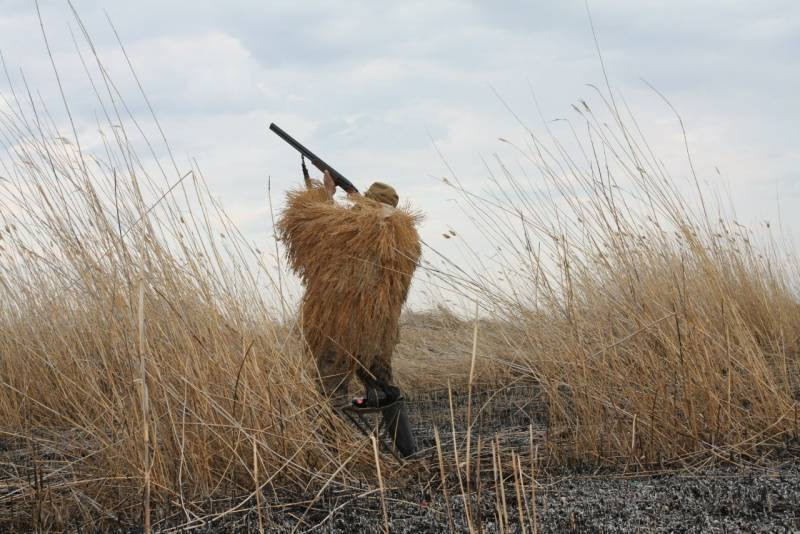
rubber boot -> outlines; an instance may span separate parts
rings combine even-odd
[[[382,410],[382,422],[386,432],[392,440],[395,447],[401,456],[406,458],[412,456],[417,450],[416,444],[408,417],[406,403],[404,400],[400,400]]]

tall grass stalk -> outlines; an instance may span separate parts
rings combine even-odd
[[[145,530],[199,528],[258,509],[258,529],[265,529],[262,506],[305,507],[296,529],[331,486],[354,492],[366,480],[380,488],[384,528],[391,526],[383,482],[409,473],[377,458],[377,449],[338,418],[316,387],[317,372],[306,356],[289,308],[288,283],[243,236],[215,200],[196,164],[178,165],[154,115],[149,118],[159,143],[149,139],[144,119],[132,113],[101,60],[88,32],[78,20],[84,41],[75,44],[98,110],[95,124],[80,123],[57,79],[64,110],[53,113],[33,87],[11,78],[0,109],[0,440],[7,469],[0,498],[0,521],[18,528],[65,529],[76,523],[99,529],[144,524]],[[456,528],[449,497],[461,492],[468,530],[482,529],[481,492],[494,491],[498,530],[509,532],[509,506],[517,509],[521,529],[537,530],[537,480],[540,456],[552,465],[573,463],[639,468],[758,457],[797,439],[800,333],[797,261],[743,226],[705,191],[691,161],[688,187],[673,178],[648,144],[633,115],[601,94],[598,114],[584,101],[575,106],[583,137],[571,130],[569,143],[561,140],[547,123],[542,134],[523,126],[519,142],[503,141],[530,174],[516,174],[499,159],[490,167],[488,192],[452,176],[447,180],[495,254],[470,253],[475,270],[445,257],[446,271],[423,264],[439,286],[477,304],[481,311],[471,324],[447,310],[409,316],[396,361],[399,380],[408,393],[448,386],[452,455],[434,428],[435,454],[450,531]],[[534,383],[546,393],[549,438],[536,444],[531,426],[529,451],[507,449],[498,436],[472,450],[473,386],[507,387],[522,382]],[[453,387],[468,388],[467,439],[460,440],[453,405]],[[491,453],[493,480],[481,483],[481,448]],[[512,471],[516,503],[506,500],[507,469]],[[523,454],[530,455],[530,504],[523,469]]]
[[[73,124],[34,96],[36,91],[9,77],[10,92],[0,105],[0,175],[0,438],[6,451],[23,451],[16,445],[28,441],[48,460],[35,465],[43,484],[30,485],[26,474],[31,455],[21,454],[4,459],[20,467],[4,480],[3,503],[23,503],[49,489],[36,522],[40,529],[60,529],[74,517],[95,517],[105,525],[141,524],[156,531],[176,522],[171,510],[173,502],[190,526],[199,526],[230,514],[244,514],[266,488],[280,487],[285,499],[297,498],[324,486],[336,472],[351,481],[347,468],[372,463],[370,451],[354,446],[361,438],[335,415],[315,390],[315,369],[304,356],[293,322],[283,321],[268,298],[276,294],[272,271],[213,199],[197,167],[162,164],[157,154],[170,151],[147,137],[140,117],[132,116],[91,45],[79,51],[97,61],[84,63],[96,100],[97,124]],[[3,506],[3,524],[30,524],[30,515],[25,506]],[[342,465],[340,450],[353,450],[353,464]],[[80,502],[91,503],[91,514],[79,514]]]
[[[548,393],[550,424],[565,439],[548,443],[549,451],[564,460],[618,465],[692,461],[722,452],[756,457],[789,439],[800,382],[800,309],[797,260],[726,214],[734,210],[718,201],[693,172],[686,184],[672,178],[653,152],[632,114],[623,116],[601,96],[601,114],[582,101],[574,109],[585,135],[580,137],[572,130],[567,144],[547,124],[541,135],[523,125],[519,142],[504,141],[527,173],[514,174],[500,159],[489,170],[489,189],[479,190],[454,177],[446,180],[475,221],[476,230],[493,246],[494,256],[470,276],[460,273],[458,287],[479,296],[483,310],[506,335],[508,357],[493,360],[516,373],[526,373]]]

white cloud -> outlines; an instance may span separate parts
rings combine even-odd
[[[377,177],[390,181],[429,214],[422,233],[434,241],[447,226],[465,234],[469,223],[448,199],[453,194],[433,178],[448,174],[430,138],[466,184],[482,190],[487,174],[481,158],[499,153],[512,169],[525,168],[536,181],[534,169],[497,137],[525,144],[526,134],[491,91],[493,86],[528,126],[543,131],[528,83],[534,87],[545,118],[569,117],[577,125],[570,103],[595,95],[586,83],[604,84],[583,2],[475,1],[343,2],[225,2],[180,1],[104,2],[77,0],[76,5],[117,85],[148,132],[156,132],[103,13],[109,11],[181,164],[196,156],[211,186],[256,242],[270,233],[264,198],[267,174],[273,176],[273,191],[284,190],[298,181],[298,155],[266,130],[272,120],[298,137],[361,185]],[[653,147],[681,181],[689,176],[680,129],[670,109],[639,80],[642,76],[664,93],[680,112],[687,126],[694,162],[703,179],[729,182],[743,222],[761,221],[774,213],[776,190],[784,206],[800,199],[798,162],[800,94],[800,5],[790,0],[757,2],[592,0],[590,6],[612,85],[626,98]],[[55,111],[59,101],[33,7],[28,1],[1,1],[0,46],[15,78],[18,65]],[[72,108],[83,131],[91,131],[97,106],[69,36],[78,27],[61,0],[41,2],[51,44]],[[784,213],[786,225],[798,226],[800,214]],[[553,130],[571,135],[566,123],[551,124]]]

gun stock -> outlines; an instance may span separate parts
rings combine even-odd
[[[335,184],[343,189],[348,193],[358,193],[358,189],[345,177],[337,171],[274,123],[272,122],[268,128],[308,159],[314,166],[322,172],[327,171],[333,179]]]

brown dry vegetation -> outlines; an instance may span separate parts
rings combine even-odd
[[[797,260],[783,255],[773,242],[758,248],[750,231],[722,214],[721,205],[709,206],[696,177],[692,177],[693,198],[686,198],[654,157],[638,129],[629,129],[612,104],[606,109],[617,127],[609,130],[586,105],[578,111],[587,129],[587,145],[606,158],[590,157],[581,166],[553,136],[545,143],[532,132],[522,153],[542,173],[534,191],[502,167],[501,194],[483,198],[454,183],[490,242],[499,243],[495,262],[509,283],[504,285],[484,275],[453,285],[475,290],[502,324],[514,355],[508,365],[519,371],[527,370],[548,393],[551,426],[564,428],[575,449],[550,452],[603,464],[687,461],[736,453],[754,454],[785,443],[798,434],[798,370],[800,366],[800,303],[797,298]],[[720,214],[712,220],[709,211]]]
[[[269,295],[262,288],[271,271],[210,198],[198,169],[144,165],[136,154],[147,150],[108,79],[99,78],[111,97],[97,97],[103,114],[101,149],[84,151],[70,129],[60,131],[41,103],[10,96],[0,120],[7,155],[0,194],[0,451],[3,455],[0,488],[0,521],[29,527],[58,528],[67,525],[140,524],[150,505],[155,526],[204,524],[215,517],[301,500],[306,506],[334,483],[347,488],[364,479],[377,486],[373,445],[336,417],[314,387],[314,369],[302,356],[295,323],[277,315],[285,281],[271,279]],[[731,220],[706,214],[712,208],[685,200],[637,132],[609,105],[613,128],[605,128],[587,106],[579,111],[589,134],[579,161],[553,137],[542,141],[531,132],[520,152],[539,172],[535,184],[521,181],[499,165],[496,196],[482,196],[450,181],[490,242],[501,244],[495,260],[503,277],[457,269],[436,275],[438,281],[481,305],[474,352],[472,321],[442,312],[406,316],[396,362],[399,381],[410,392],[474,383],[498,388],[520,378],[539,384],[545,392],[551,427],[560,437],[541,444],[550,461],[642,466],[721,459],[732,453],[757,456],[797,438],[798,343],[800,328],[795,265],[772,246],[756,247],[750,234]],[[498,451],[491,457],[519,489],[533,483],[526,451]],[[455,492],[472,493],[468,475],[475,444],[468,441],[455,449],[461,460],[438,457],[466,479]],[[413,463],[401,469],[386,460],[380,472],[387,483],[398,485],[417,468],[437,476],[439,467]]]

